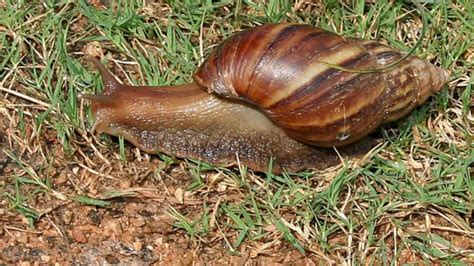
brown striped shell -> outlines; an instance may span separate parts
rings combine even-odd
[[[366,135],[381,124],[398,119],[423,102],[434,92],[440,90],[450,77],[446,71],[414,56],[410,56],[395,66],[384,70],[368,73],[359,73],[341,70],[324,63],[355,70],[380,68],[388,65],[403,57],[402,53],[377,42],[343,37],[331,32],[305,25],[293,24],[268,24],[244,31],[234,35],[225,41],[212,52],[196,72],[194,78],[198,84],[220,95],[242,99],[254,104],[264,111],[271,120],[293,138],[312,145],[321,146],[341,146],[355,141]]]

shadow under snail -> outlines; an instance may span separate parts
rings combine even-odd
[[[235,34],[215,48],[193,75],[194,81],[189,84],[174,86],[130,86],[119,83],[96,58],[90,58],[99,70],[105,85],[102,94],[81,96],[91,102],[92,111],[96,120],[93,128],[100,133],[121,136],[147,153],[163,152],[170,155],[202,160],[214,164],[230,164],[236,162],[237,155],[241,162],[256,171],[266,171],[271,159],[274,172],[295,172],[310,168],[322,169],[340,162],[339,156],[355,156],[363,150],[366,145],[361,139],[382,124],[398,119],[422,103],[433,93],[440,90],[448,81],[448,72],[414,56],[409,56],[394,66],[386,67],[402,58],[404,54],[377,42],[341,36],[325,30],[305,25],[281,23],[258,26]],[[372,69],[383,68],[378,71],[357,72],[347,70]],[[338,147],[339,155],[332,147]]]

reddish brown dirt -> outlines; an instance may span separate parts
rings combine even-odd
[[[231,252],[224,238],[218,236],[224,234],[230,242],[234,241],[236,234],[232,232],[219,233],[217,228],[213,228],[215,237],[203,239],[196,237],[191,238],[184,231],[172,226],[177,221],[167,213],[171,206],[180,212],[191,216],[195,213],[199,213],[204,202],[211,204],[216,202],[215,196],[223,196],[223,202],[237,200],[244,196],[231,193],[204,193],[202,197],[185,197],[182,203],[175,196],[177,190],[188,187],[193,179],[184,173],[178,164],[162,172],[167,177],[159,181],[153,174],[161,165],[157,157],[150,160],[140,160],[132,154],[127,158],[132,162],[124,162],[108,155],[111,165],[101,165],[100,159],[90,152],[91,161],[84,163],[96,167],[100,173],[109,173],[106,177],[87,172],[88,167],[77,166],[79,162],[76,154],[68,156],[52,134],[42,134],[44,148],[52,157],[30,157],[28,161],[40,175],[44,174],[53,177],[51,187],[56,191],[71,198],[77,194],[95,197],[102,197],[106,191],[135,191],[134,196],[111,198],[111,204],[104,207],[90,206],[54,196],[54,192],[40,193],[25,200],[26,204],[38,212],[39,217],[32,226],[23,215],[14,210],[13,201],[3,197],[0,203],[0,261],[7,264],[16,263],[23,265],[54,264],[94,264],[139,263],[169,265],[220,264],[243,265],[249,262],[285,264],[289,262],[301,264],[314,263],[320,260],[314,255],[305,256],[282,241],[278,241],[257,255],[251,253],[256,247],[242,245],[240,250]],[[13,197],[17,195],[29,196],[38,186],[23,185],[19,188],[21,193],[16,193],[15,178],[24,175],[24,171],[3,153],[0,155],[0,169],[2,176],[0,183],[5,193]],[[9,140],[6,130],[7,120],[3,116],[0,125],[0,135],[4,148]],[[19,155],[22,148],[15,143],[13,151]],[[51,166],[43,169],[49,158],[54,158],[47,163]]]

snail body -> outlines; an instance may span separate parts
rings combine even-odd
[[[95,129],[100,132],[122,136],[136,146],[148,153],[163,152],[180,157],[200,159],[214,164],[235,162],[237,154],[240,161],[257,171],[267,171],[269,161],[273,160],[274,171],[279,172],[284,169],[293,172],[308,168],[321,168],[337,163],[339,157],[333,150],[319,147],[340,147],[343,154],[351,156],[363,150],[363,141],[352,144],[367,135],[381,124],[398,119],[422,103],[433,93],[441,89],[450,77],[446,71],[414,56],[409,56],[393,67],[383,68],[402,58],[403,54],[377,42],[345,37],[314,27],[296,24],[266,24],[237,33],[218,46],[195,72],[193,83],[184,85],[158,87],[122,85],[96,59],[92,60],[101,73],[105,87],[102,95],[85,95],[92,103],[92,110],[96,118]],[[384,70],[361,72],[348,69],[380,69]]]

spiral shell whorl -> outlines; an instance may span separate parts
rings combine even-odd
[[[227,40],[211,53],[203,64],[196,72],[194,77],[197,83],[220,95],[243,99],[254,104],[266,112],[273,122],[282,128],[289,135],[300,141],[317,146],[339,146],[353,142],[366,135],[382,123],[397,119],[424,101],[431,93],[440,89],[447,80],[446,72],[422,60],[411,56],[396,66],[382,72],[362,73],[348,72],[331,67],[323,62],[351,69],[371,69],[388,65],[400,58],[402,54],[384,45],[375,42],[351,38],[346,38],[324,30],[304,25],[290,24],[268,24],[238,33]]]

